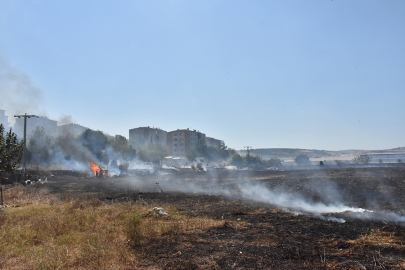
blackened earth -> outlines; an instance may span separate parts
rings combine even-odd
[[[63,199],[76,198],[97,198],[107,204],[127,202],[146,204],[152,206],[172,205],[187,215],[194,217],[200,216],[225,221],[223,226],[205,231],[201,233],[169,235],[132,247],[136,252],[142,255],[145,268],[170,269],[317,269],[325,268],[338,269],[402,269],[405,265],[405,204],[405,168],[376,168],[355,168],[288,171],[224,171],[140,174],[131,176],[102,178],[70,176],[59,173],[50,177],[44,185],[35,184],[26,188],[35,189],[46,188],[53,194]],[[259,184],[269,190],[298,196],[305,202],[331,204],[336,200],[350,207],[367,209],[369,212],[354,214],[349,212],[337,213],[312,213],[275,204],[267,203],[262,200],[246,200],[241,198],[241,183],[255,185]],[[392,245],[386,244],[387,240],[367,241],[374,235],[386,235],[396,239]],[[362,243],[359,239],[365,239]]]

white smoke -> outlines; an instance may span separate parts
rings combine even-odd
[[[358,219],[374,220],[392,222],[405,222],[405,217],[392,212],[388,212],[374,211],[362,208],[353,207],[338,200],[331,202],[329,198],[321,198],[322,201],[326,201],[328,203],[320,202],[314,202],[304,196],[298,192],[283,191],[282,187],[276,187],[272,190],[263,184],[252,183],[251,181],[238,182],[232,185],[223,185],[217,178],[213,177],[211,181],[199,181],[195,179],[183,180],[175,180],[171,178],[167,181],[160,180],[159,185],[165,191],[175,191],[179,192],[226,196],[233,199],[242,199],[255,202],[265,203],[287,211],[302,214],[307,214],[328,221],[342,223],[347,222],[343,217]],[[325,190],[318,189],[317,192],[325,197],[333,193],[338,193],[338,190],[332,190],[333,185],[325,185]],[[149,187],[143,180],[142,186],[150,189],[156,182],[149,183]],[[333,198],[340,198],[339,194],[335,194]]]
[[[35,86],[28,75],[23,72],[12,67],[6,59],[0,55],[0,108],[6,111],[9,116],[9,121],[12,125],[15,122],[14,115],[27,113],[32,114],[46,115],[44,111],[40,108],[43,98],[42,90]]]
[[[313,213],[339,213],[347,211],[356,212],[363,212],[367,210],[360,208],[355,208],[347,206],[339,202],[329,204],[325,204],[320,202],[315,202],[317,203],[307,201],[297,193],[288,193],[280,191],[275,192],[270,190],[264,185],[254,185],[244,183],[246,184],[239,185],[239,190],[240,188],[242,198],[266,203],[273,204],[286,209],[288,208],[292,208],[296,210]]]

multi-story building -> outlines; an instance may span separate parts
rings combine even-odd
[[[5,110],[1,110],[0,108],[0,124],[4,124],[3,125],[5,129],[5,132],[8,132],[9,127],[8,126],[8,116],[5,115]]]
[[[27,122],[26,133],[28,139],[32,132],[32,131],[38,127],[43,127],[46,134],[47,135],[51,136],[55,136],[57,131],[57,121],[49,119],[46,117],[39,116],[41,117],[35,117],[27,118]],[[20,117],[22,118],[17,118],[15,123],[14,126],[14,130],[17,135],[19,138],[23,138],[24,134],[24,117]]]
[[[183,129],[178,129],[167,133],[167,148],[169,155],[174,156],[184,156],[194,150],[197,143],[200,139],[205,141],[205,134],[195,130]]]
[[[221,143],[221,140],[216,139],[211,137],[206,137],[205,140],[207,146],[209,146],[219,148]]]
[[[167,140],[167,132],[161,129],[157,128],[152,128],[148,127],[140,127],[132,129],[129,130],[129,143],[132,147],[136,149],[139,147],[147,146],[149,144],[159,144],[163,146],[166,146]]]

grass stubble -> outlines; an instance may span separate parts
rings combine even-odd
[[[5,201],[10,207],[2,209],[0,213],[0,269],[132,269],[148,265],[151,270],[150,262],[145,262],[140,254],[136,253],[133,248],[163,236],[202,232],[211,228],[223,226],[226,221],[218,221],[203,217],[190,218],[169,205],[163,205],[164,210],[170,215],[166,217],[159,217],[149,211],[154,206],[143,203],[105,204],[97,199],[86,200],[82,199],[60,200],[42,189],[38,191],[19,186],[5,191]]]
[[[211,229],[238,225],[234,222],[226,220],[216,220],[206,217],[190,217],[179,211],[173,205],[159,205],[170,215],[166,217],[159,217],[149,210],[155,206],[141,201],[135,204],[129,203],[106,204],[97,199],[60,199],[51,194],[44,188],[36,188],[17,186],[4,192],[4,200],[9,207],[0,209],[0,269],[135,269],[139,268],[160,269],[160,267],[149,260],[139,251],[162,238],[174,239],[179,235],[203,234]],[[358,258],[367,250],[371,248],[376,251],[369,258],[375,268],[385,268],[388,259],[381,256],[380,250],[392,250],[404,254],[405,238],[403,234],[376,229],[353,240],[343,241],[346,248],[342,249],[338,247],[342,242],[325,239],[319,246],[323,247],[316,251],[319,255],[319,262],[298,261],[298,266],[305,268],[350,269],[366,269],[360,264],[354,267],[349,258]],[[249,243],[258,246],[265,245],[271,247],[279,242],[283,242],[283,239],[263,239],[259,242]],[[396,269],[405,268],[404,259],[401,263],[390,266]],[[218,240],[218,245],[224,245],[224,253],[228,252],[230,247]],[[250,214],[262,214],[259,210]],[[348,260],[335,260],[344,257]],[[213,268],[219,268],[214,263]]]

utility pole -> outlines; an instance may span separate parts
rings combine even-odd
[[[27,118],[29,118],[34,117],[39,118],[38,116],[34,115],[27,115],[27,113],[24,114],[26,115],[15,115],[13,116],[19,118],[24,117],[24,141],[23,158],[23,173],[24,179],[22,180],[26,181],[26,134]]]
[[[247,157],[251,156],[250,155],[250,149],[252,149],[252,147],[250,146],[245,146],[244,148],[248,149],[247,150]]]

